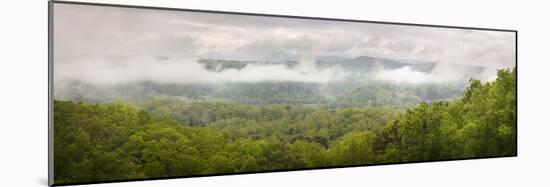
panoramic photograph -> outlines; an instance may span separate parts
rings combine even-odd
[[[55,3],[53,7],[53,60],[52,65],[53,123],[53,184],[68,184],[264,172],[419,162],[517,156],[517,122],[516,33],[507,31],[436,27],[220,13],[197,11],[168,10]]]

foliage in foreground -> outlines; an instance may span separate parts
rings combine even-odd
[[[423,103],[405,111],[388,108],[334,108],[269,105],[258,106],[242,104],[155,100],[138,107],[131,103],[116,102],[107,104],[88,104],[69,101],[55,101],[54,124],[54,134],[55,183],[64,183],[102,181],[156,177],[182,176],[290,169],[405,162],[516,155],[516,83],[515,70],[499,70],[497,80],[486,84],[473,79],[461,98],[451,101]]]

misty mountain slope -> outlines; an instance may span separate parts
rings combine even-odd
[[[346,107],[355,106],[364,107],[393,106],[397,107],[412,106],[423,101],[444,100],[452,99],[461,95],[462,91],[469,79],[483,77],[486,71],[485,67],[447,63],[443,64],[418,61],[396,60],[361,56],[354,58],[332,57],[321,57],[314,61],[302,62],[289,60],[281,61],[248,61],[205,59],[183,62],[163,60],[163,65],[171,67],[150,71],[167,72],[157,79],[151,76],[137,77],[124,81],[108,83],[66,78],[56,81],[54,95],[56,99],[90,102],[105,102],[117,100],[141,101],[160,97],[190,100],[210,100],[251,104],[323,105],[327,106]],[[122,73],[134,74],[133,70],[144,70],[139,68],[125,70],[125,66],[117,66],[117,70],[109,73],[109,77]],[[146,64],[150,62],[140,62]]]
[[[368,82],[359,86],[347,90],[336,97],[333,102],[336,105],[342,107],[351,107],[356,106],[365,107],[400,106],[414,106],[421,102],[427,102],[441,100],[448,100],[462,96],[462,91],[466,85],[461,83],[453,84],[433,84],[409,85],[401,84],[401,85],[376,82]]]
[[[283,82],[269,81],[271,82],[249,83],[232,83],[219,86],[211,95],[215,98],[222,99],[228,101],[233,101],[250,104],[298,104],[296,105],[305,104],[325,104],[330,101],[320,93],[321,87],[323,85],[312,83],[288,82]]]
[[[289,60],[285,61],[243,61],[233,60],[211,59],[200,59],[199,58],[198,63],[203,64],[207,70],[218,72],[223,71],[227,69],[235,69],[240,70],[248,65],[284,65],[288,68],[292,68],[298,64],[298,62]]]
[[[416,63],[410,63],[394,60],[382,58],[378,58],[367,56],[361,56],[354,58],[350,59],[338,58],[321,58],[316,61],[317,67],[321,69],[328,68],[336,66],[340,66],[346,70],[357,73],[371,73],[383,69],[391,70],[401,68],[408,66],[414,70],[426,73],[431,72],[435,65],[435,64],[430,62]]]
[[[401,68],[408,66],[414,70],[426,73],[431,72],[435,65],[433,62],[427,62],[413,63],[395,60],[365,56],[355,57],[350,59],[338,57],[322,57],[315,60],[314,63],[316,68],[321,69],[332,68],[336,66],[341,66],[344,70],[356,73],[371,73],[381,69],[389,69],[389,70]],[[218,72],[230,69],[235,69],[240,70],[244,68],[248,65],[283,65],[288,68],[292,69],[299,64],[298,62],[293,60],[277,61],[242,61],[236,60],[214,59],[199,59],[198,63],[203,64],[207,70]]]
[[[437,62],[415,61],[411,60],[397,60],[365,56],[361,56],[353,58],[348,58],[328,56],[326,57],[320,57],[314,60],[314,66],[319,70],[341,67],[344,71],[361,74],[370,74],[375,73],[381,70],[394,70],[407,67],[412,71],[423,73],[430,73],[440,64]],[[209,71],[219,72],[230,69],[240,70],[249,65],[269,66],[272,65],[282,65],[289,69],[294,69],[300,62],[292,60],[278,61],[246,61],[217,59],[199,59],[198,63],[202,64]],[[480,66],[456,64],[445,64],[446,68],[460,70],[464,72],[468,72],[468,75],[473,76],[477,75],[483,72],[485,68]]]
[[[446,100],[461,96],[464,85],[458,84],[451,85],[435,84],[410,85],[402,84],[396,84],[378,81],[338,82],[327,84],[293,82],[275,81],[251,83],[188,84],[163,84],[149,81],[114,85],[96,85],[83,82],[71,81],[69,82],[60,82],[57,86],[63,89],[56,89],[54,94],[56,99],[98,103],[109,102],[115,100],[124,100],[136,102],[140,102],[152,99],[167,98],[202,101],[215,101],[239,103],[258,105],[271,104],[300,105],[319,105],[331,107],[378,107],[382,106],[403,107],[413,106],[423,101]]]
[[[65,100],[73,100],[77,101],[97,103],[119,100],[140,101],[160,97],[182,97],[188,99],[201,99],[213,92],[214,88],[212,85],[206,84],[164,84],[148,81],[110,85],[100,85],[74,80],[69,81],[61,81],[56,84],[56,88],[54,91],[55,98]]]

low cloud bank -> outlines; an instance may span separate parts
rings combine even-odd
[[[63,63],[55,66],[55,81],[75,80],[100,85],[108,85],[147,81],[162,83],[232,83],[245,82],[250,83],[268,81],[287,81],[324,84],[334,81],[339,81],[369,79],[397,83],[417,84],[428,83],[450,83],[474,78],[488,81],[496,79],[496,68],[478,67],[444,63],[438,63],[431,72],[416,71],[408,65],[397,69],[381,69],[370,74],[358,74],[347,71],[338,65],[320,69],[316,67],[315,60],[300,60],[298,64],[291,68],[281,64],[264,65],[266,64],[249,64],[241,69],[228,69],[218,72],[209,70],[196,59],[162,59],[150,57],[134,57],[123,60],[104,58],[90,58],[73,63]]]
[[[448,64],[438,63],[431,72],[427,73],[413,70],[411,67],[407,66],[401,68],[389,70],[383,70],[379,71],[373,75],[373,79],[383,81],[387,81],[400,84],[404,83],[411,84],[436,83],[441,84],[446,83],[450,83],[467,80],[471,78],[478,79],[485,81],[491,81],[496,79],[496,68],[472,66],[466,66],[454,64]]]
[[[227,69],[220,72],[216,72],[208,70],[195,59],[185,59],[161,60],[150,58],[132,58],[123,62],[119,61],[112,61],[102,58],[88,59],[89,62],[69,63],[60,64],[55,67],[55,75],[56,81],[69,80],[77,80],[102,85],[148,81],[163,83],[211,83],[244,82],[281,81],[289,81],[315,83],[326,83],[332,81],[341,81],[348,77],[349,73],[337,67],[318,70],[311,61],[302,61],[295,67],[291,69],[283,65],[261,65],[249,64],[241,69]]]

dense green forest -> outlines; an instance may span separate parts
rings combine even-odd
[[[136,101],[118,101],[102,103],[91,103],[56,100],[54,104],[54,141],[55,183],[90,182],[158,177],[185,176],[228,173],[360,165],[482,157],[509,156],[516,154],[516,69],[501,69],[495,81],[487,82],[472,79],[460,97],[450,100],[423,102],[422,98],[412,98],[421,103],[408,108],[379,104],[370,104],[363,106],[350,106],[357,100],[369,100],[369,92],[376,89],[365,89],[350,93],[350,98],[342,97],[339,105],[333,105],[281,104],[252,104],[244,102],[229,102],[170,98]],[[390,100],[401,97],[380,93],[387,96],[389,102],[404,102]],[[235,94],[236,98],[250,96]]]

